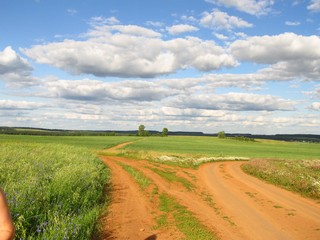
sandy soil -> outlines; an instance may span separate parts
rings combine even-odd
[[[242,162],[225,162],[205,164],[196,170],[173,167],[142,161],[133,160],[111,156],[102,158],[112,171],[112,182],[113,186],[112,199],[108,212],[103,220],[105,226],[102,239],[143,239],[147,240],[158,239],[178,239],[184,236],[173,226],[168,226],[164,229],[155,228],[156,224],[155,219],[163,213],[159,211],[157,197],[151,197],[151,190],[157,187],[159,194],[166,193],[176,199],[180,204],[184,206],[220,239],[302,239],[320,239],[320,204],[316,202],[263,182],[242,172],[241,167]],[[122,162],[139,170],[154,182],[144,193],[132,178],[117,162]],[[170,183],[146,167],[167,169],[188,180],[194,184],[193,190],[187,190],[181,183]]]

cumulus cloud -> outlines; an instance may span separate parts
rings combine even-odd
[[[200,24],[205,27],[216,29],[223,29],[230,30],[236,28],[245,28],[252,27],[251,23],[247,22],[242,19],[235,16],[231,16],[226,13],[221,11],[217,9],[216,9],[211,12],[212,13],[206,12],[203,13],[203,17],[200,20]]]
[[[194,68],[203,71],[210,71],[226,67],[236,66],[237,62],[233,58],[225,49],[217,45],[212,41],[207,41],[192,37],[180,38],[176,38],[169,40],[161,40],[161,34],[149,29],[137,26],[127,25],[115,25],[111,26],[97,26],[87,34],[88,39],[84,41],[68,40],[41,45],[37,45],[30,48],[21,50],[28,56],[39,63],[52,65],[65,70],[75,75],[84,74],[92,74],[96,76],[140,77],[151,77],[173,73],[181,69]]]
[[[72,100],[97,102],[104,103],[107,101],[118,101],[118,100],[146,102],[151,101],[158,101],[164,98],[175,94],[175,90],[171,91],[166,86],[162,86],[158,83],[139,80],[129,80],[118,82],[113,82],[109,83],[100,81],[86,79],[88,80],[56,80],[46,81],[43,87],[47,89],[49,97],[55,97]]]
[[[216,33],[214,33],[214,36],[218,39],[222,41],[228,40],[228,37],[222,34]]]
[[[262,36],[250,37],[244,40],[238,40],[231,44],[230,48],[233,55],[234,55],[239,59],[245,61],[250,61],[265,64],[269,64],[276,63],[280,61],[288,61],[298,59],[319,59],[320,55],[320,37],[316,36],[305,36],[299,35],[292,33],[284,33],[279,35],[269,36],[270,35]]]
[[[21,57],[9,46],[2,51],[0,51],[0,80],[4,80],[7,85],[14,87],[21,87],[33,85],[37,82],[36,78],[32,77],[32,73],[33,69],[26,59]]]
[[[310,4],[307,6],[307,9],[315,12],[320,11],[320,0],[311,0]]]
[[[190,32],[198,31],[198,28],[195,27],[191,25],[184,24],[180,24],[178,25],[174,25],[170,27],[167,28],[167,32],[168,30],[169,34],[174,35],[178,35],[183,33]]]
[[[235,8],[240,11],[245,12],[252,15],[264,15],[270,12],[271,8],[275,1],[273,0],[244,0],[238,1],[240,0],[206,0],[206,2],[209,2],[217,5],[221,5],[227,7],[231,7]]]
[[[169,106],[173,106],[181,108],[193,108],[197,109],[218,110],[243,111],[294,111],[294,103],[274,96],[268,95],[249,94],[243,93],[230,93],[226,94],[216,95],[210,94],[202,94],[187,96],[180,96],[168,102]]]
[[[27,61],[27,60],[21,57],[9,46],[2,51],[0,51],[0,74],[4,74],[14,72],[19,72],[23,73],[24,72],[28,72],[32,71],[32,68]]]
[[[230,49],[233,55],[238,59],[242,61],[248,61],[263,64],[270,64],[272,65],[261,72],[272,74],[281,75],[290,78],[296,77],[314,80],[320,80],[320,37],[316,36],[304,36],[291,33],[285,33],[280,35],[270,36],[264,36],[250,37],[244,40],[238,40],[230,45]]]

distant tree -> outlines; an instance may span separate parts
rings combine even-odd
[[[168,136],[168,128],[163,128],[162,132],[162,136]]]
[[[138,129],[138,136],[145,136],[146,135],[145,126],[144,125],[140,125]]]
[[[220,131],[218,134],[218,138],[225,138],[226,136],[226,135],[224,131]]]

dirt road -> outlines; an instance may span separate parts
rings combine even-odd
[[[225,162],[205,164],[197,170],[174,167],[142,161],[132,160],[113,156],[111,157],[102,157],[103,161],[111,168],[113,179],[113,186],[112,199],[107,216],[104,220],[104,239],[179,239],[184,236],[173,224],[161,229],[157,227],[156,219],[163,213],[159,209],[159,200],[155,197],[150,197],[152,189],[157,189],[158,194],[165,193],[174,198],[182,205],[186,207],[191,213],[219,239],[269,239],[320,239],[320,204],[315,201],[303,198],[298,195],[265,183],[241,172],[241,162]],[[145,176],[152,180],[152,186],[144,192],[128,173],[120,166],[119,161],[140,170]],[[154,172],[154,168],[162,169],[173,172],[178,176],[185,179],[193,184],[192,190],[188,189],[180,183],[168,181]]]
[[[315,201],[306,199],[300,196],[261,181],[244,173],[240,167],[241,163],[233,162],[209,164],[201,167],[199,175],[210,191],[214,194],[214,198],[227,215],[231,216],[237,227],[246,239],[320,239],[320,204]]]

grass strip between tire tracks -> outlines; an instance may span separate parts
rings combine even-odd
[[[160,210],[164,212],[168,215],[171,214],[174,220],[174,223],[181,232],[185,234],[185,239],[190,240],[199,240],[197,239],[206,240],[212,240],[217,239],[213,232],[209,231],[205,226],[200,223],[198,219],[193,216],[191,212],[190,212],[183,206],[176,202],[176,200],[168,195],[163,193],[159,196],[160,204]],[[163,224],[168,223],[169,220],[164,217],[166,215],[162,215],[158,220],[159,225]]]
[[[151,180],[143,175],[143,173],[136,169],[128,165],[121,162],[117,162],[120,166],[132,176],[139,185],[141,188],[143,190],[149,186],[152,182]]]
[[[168,171],[169,170],[165,171],[157,168],[146,167],[151,170],[168,181],[171,182],[178,182],[182,184],[188,191],[191,191],[194,187],[194,185],[190,182],[184,178],[180,177],[179,177],[174,173],[176,172]]]

